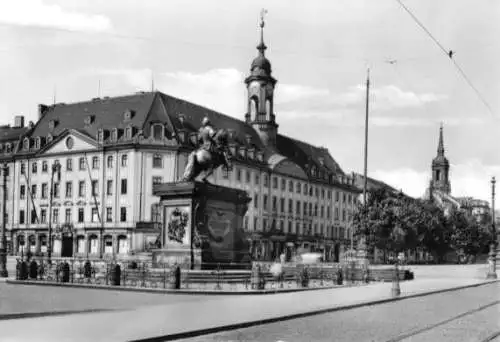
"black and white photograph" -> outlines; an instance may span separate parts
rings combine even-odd
[[[500,173],[500,1],[489,0],[0,0],[0,342],[163,342],[500,342],[500,228],[500,208],[495,195]]]

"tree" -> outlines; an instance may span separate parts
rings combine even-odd
[[[448,219],[449,223],[452,228],[451,241],[451,246],[456,252],[456,253],[469,259],[486,250],[491,239],[490,228],[490,224],[486,222],[488,219],[482,219],[478,220],[473,216],[462,211],[453,212]]]
[[[383,189],[377,189],[369,193],[366,207],[361,204],[356,211],[354,215],[354,225],[358,236],[363,234],[368,236],[370,245],[379,249],[396,253],[402,252],[408,249],[413,248],[418,244],[418,232],[416,228],[420,222],[420,218],[414,200],[400,194],[396,194]]]

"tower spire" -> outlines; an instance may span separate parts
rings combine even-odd
[[[443,134],[443,124],[441,121],[440,128],[439,140],[438,147],[438,156],[444,156],[444,151]]]
[[[267,47],[264,42],[264,25],[265,27],[264,17],[267,13],[267,11],[266,9],[262,9],[260,15],[260,19],[261,19],[260,23],[261,33],[261,37],[259,45],[257,47],[261,56],[264,56],[264,53],[267,48]]]

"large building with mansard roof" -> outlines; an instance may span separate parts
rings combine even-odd
[[[283,253],[290,257],[298,250],[320,251],[329,260],[339,260],[351,235],[349,231],[351,215],[359,189],[326,149],[281,134],[278,129],[279,112],[275,111],[274,103],[276,80],[272,75],[270,62],[265,55],[266,47],[261,36],[257,57],[252,62],[249,76],[245,79],[248,109],[240,120],[160,92],[142,92],[127,96],[96,98],[89,101],[67,104],[39,105],[37,122],[26,127],[19,117],[14,127],[0,127],[0,158],[9,165],[6,180],[7,197],[5,221],[11,253],[31,252],[44,254],[47,249],[49,219],[53,230],[53,255],[103,257],[114,254],[123,255],[147,251],[158,235],[161,215],[158,209],[158,199],[153,194],[153,184],[178,180],[182,174],[189,152],[198,146],[197,132],[203,118],[207,115],[215,127],[228,129],[230,137],[230,149],[235,158],[235,168],[229,174],[220,169],[213,177],[213,183],[247,190],[252,199],[244,223],[254,259],[271,260]],[[52,176],[54,180],[52,203],[50,203],[50,187]],[[60,165],[60,172],[51,172],[55,162]]]

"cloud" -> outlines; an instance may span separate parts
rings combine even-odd
[[[491,197],[491,177],[500,174],[500,165],[486,165],[478,160],[470,160],[464,163],[452,165],[450,169],[450,178],[452,191],[452,195],[456,197],[473,197],[479,199],[490,201]],[[402,190],[409,195],[415,197],[421,197],[425,192],[431,178],[431,171],[421,172],[407,168],[390,170],[379,170],[369,173],[370,177],[381,180],[394,187]],[[500,206],[496,205],[497,209]]]
[[[92,15],[65,10],[61,6],[53,4],[47,4],[42,0],[25,0],[21,1],[10,1],[2,5],[2,9],[0,12],[0,23],[23,26],[37,26],[80,31],[100,32],[110,30],[112,25],[110,19],[101,15]]]

